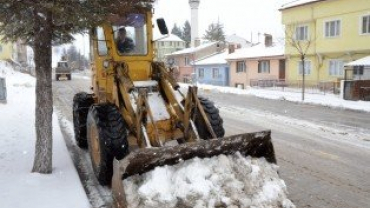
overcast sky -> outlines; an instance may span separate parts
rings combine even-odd
[[[254,41],[256,42],[258,32],[259,33],[269,33],[275,36],[282,36],[281,14],[278,10],[283,4],[294,0],[200,0],[199,13],[199,36],[202,37],[210,24],[219,20],[223,24],[226,35],[236,34],[250,41],[252,32]],[[190,0],[157,0],[155,7],[155,17],[164,17],[170,31],[173,27],[175,22],[178,26],[183,26],[185,21],[190,19],[191,10],[188,1]]]

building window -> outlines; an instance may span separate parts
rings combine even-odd
[[[304,64],[305,75],[307,75],[311,74],[311,61],[307,60],[306,60],[305,59]],[[303,75],[303,63],[304,62],[300,61],[298,63],[298,71],[299,75]]]
[[[354,69],[353,74],[356,75],[363,75],[364,73],[364,66],[354,66]]]
[[[330,60],[329,63],[329,75],[334,76],[343,76],[344,74],[344,64],[342,60]]]
[[[259,61],[258,64],[258,73],[270,73],[270,61],[266,60],[268,61]]]
[[[215,80],[216,79],[220,77],[219,68],[213,68],[212,71],[212,76]]]
[[[173,44],[173,42],[171,41],[169,43],[171,47]]]
[[[246,69],[245,64],[245,62],[243,61],[237,61],[237,68],[236,72],[238,73],[243,72],[245,72],[245,67]]]
[[[162,42],[164,41],[160,42],[162,47],[164,46],[164,42]]]
[[[185,57],[185,66],[189,66],[190,64],[190,58],[189,57]]]
[[[308,39],[308,26],[297,26],[296,29],[295,39],[299,41],[309,40]]]
[[[368,16],[363,16],[362,19],[362,34],[370,34],[370,15],[366,15]]]
[[[325,22],[325,37],[338,37],[340,34],[340,30],[341,24],[340,20],[333,20],[335,21],[331,21]]]
[[[199,68],[198,71],[198,77],[200,78],[204,78],[204,68]]]

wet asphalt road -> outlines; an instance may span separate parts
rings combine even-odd
[[[200,90],[200,93],[214,101],[220,109],[227,135],[268,129],[272,129],[272,136],[281,176],[286,183],[290,199],[299,207],[352,208],[363,208],[370,207],[370,164],[370,114],[368,113],[288,102],[261,99],[251,96],[247,96],[215,93],[210,91],[204,92]],[[54,105],[66,119],[72,122],[72,103],[73,95],[80,91],[89,91],[90,81],[84,77],[78,75],[73,77],[71,81],[65,81],[53,82],[54,100]],[[107,207],[109,202],[108,190],[101,189],[97,191],[90,191],[92,206]],[[91,179],[86,180],[90,189],[97,185]],[[87,158],[86,152],[82,152],[82,156]],[[85,171],[90,171],[85,167]]]

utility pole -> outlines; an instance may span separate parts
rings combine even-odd
[[[305,97],[305,55],[303,54],[301,55],[302,69],[302,73],[303,71],[302,76],[302,101],[304,101]]]

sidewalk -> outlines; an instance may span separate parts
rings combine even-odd
[[[8,70],[6,74],[8,95],[7,104],[0,104],[0,137],[0,186],[2,191],[0,191],[1,207],[11,207],[24,208],[28,207],[47,208],[68,208],[72,207],[81,208],[88,208],[90,205],[75,168],[66,147],[58,122],[56,114],[53,115],[53,173],[48,175],[43,175],[36,173],[31,173],[34,158],[35,144],[34,114],[35,110],[35,79],[28,75]]]

